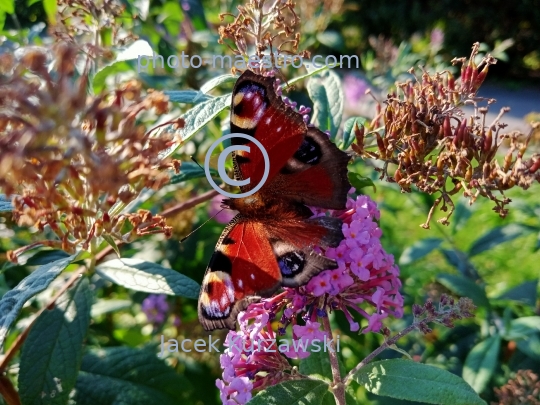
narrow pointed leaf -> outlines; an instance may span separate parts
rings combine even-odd
[[[471,280],[461,275],[441,274],[437,276],[436,280],[454,293],[462,297],[467,297],[471,298],[476,306],[489,307],[489,301],[486,294],[485,289],[481,287]]]
[[[75,384],[81,361],[83,344],[90,322],[90,311],[92,304],[92,295],[86,278],[82,278],[77,284],[61,296],[52,310],[47,310],[40,315],[31,329],[22,349],[21,355],[19,377],[19,389],[22,405],[63,405],[68,403],[70,393]]]
[[[405,265],[409,264],[426,256],[434,250],[438,248],[442,244],[443,240],[439,238],[427,238],[416,242],[412,245],[406,248],[403,252],[399,260],[399,265]]]
[[[212,79],[207,82],[200,88],[200,92],[205,94],[206,93],[219,86],[222,84],[231,82],[231,83],[236,81],[238,77],[234,75],[228,74],[224,74]]]
[[[463,371],[463,377],[466,382],[470,384],[477,393],[481,393],[485,389],[491,378],[497,365],[499,352],[500,350],[501,338],[499,335],[495,335],[475,345],[466,358]]]
[[[75,259],[77,255],[72,256],[49,263],[38,268],[28,276],[21,281],[18,285],[4,295],[0,301],[0,346],[1,348],[7,335],[9,329],[25,302],[38,293],[46,289],[53,280]]]
[[[231,94],[221,96],[215,97],[202,103],[198,104],[184,114],[183,117],[185,121],[185,126],[180,130],[183,142],[199,131],[220,113],[231,105]]]
[[[169,97],[169,101],[174,102],[190,104],[196,104],[204,102],[209,100],[213,98],[213,97],[205,94],[200,91],[190,90],[184,90],[178,91],[163,91]]]
[[[171,175],[170,180],[169,179],[170,184],[175,184],[192,179],[205,177],[205,171],[195,163],[187,162],[182,162],[179,173]],[[210,169],[210,173],[213,175],[217,175],[219,173],[214,169]]]
[[[512,223],[492,229],[475,241],[469,250],[469,255],[473,256],[488,250],[502,243],[513,240],[521,236],[523,236],[539,230],[537,228],[521,224]]]
[[[197,299],[199,292],[199,286],[195,281],[184,275],[171,269],[166,268],[156,263],[130,258],[132,259],[116,259],[103,263],[96,267],[96,272],[102,277],[117,284],[133,290],[158,294],[164,294],[182,296],[188,298]]]

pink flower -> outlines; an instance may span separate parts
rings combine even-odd
[[[375,313],[369,317],[369,320],[368,327],[362,331],[365,333],[372,331],[373,332],[377,332],[381,329],[382,325],[381,320],[382,320],[388,317],[388,313],[381,314]]]
[[[335,270],[328,271],[331,285],[332,286],[331,295],[336,295],[354,283],[353,278],[347,272],[339,268]]]
[[[293,336],[297,338],[292,340],[289,350],[283,353],[288,357],[294,359],[302,359],[310,356],[309,347],[317,340],[319,344],[324,341],[325,334],[320,329],[320,324],[316,322],[307,321],[305,326],[297,325],[293,325]]]
[[[226,224],[231,221],[233,217],[237,214],[237,211],[232,210],[228,209],[222,209],[222,204],[223,196],[219,195],[213,197],[208,207],[208,215],[214,218],[218,223]]]
[[[376,332],[382,328],[382,321],[391,315],[397,318],[403,316],[403,299],[399,291],[401,284],[398,267],[394,264],[394,258],[383,249],[380,239],[382,232],[377,223],[380,213],[374,201],[363,194],[355,198],[349,198],[346,204],[347,210],[325,212],[319,209],[312,210],[317,216],[328,215],[342,219],[344,238],[336,248],[325,249],[315,246],[316,251],[337,261],[338,269],[323,271],[309,281],[305,286],[297,288],[284,288],[283,292],[251,305],[238,316],[239,332],[230,331],[226,340],[227,349],[221,356],[220,360],[223,371],[222,378],[216,384],[220,390],[223,403],[229,405],[243,404],[251,398],[251,392],[289,379],[292,368],[286,357],[299,359],[310,356],[309,346],[317,340],[324,342],[325,333],[320,330],[319,318],[328,316],[329,311],[342,311],[349,322],[351,331],[355,332],[361,330],[358,315],[368,321],[368,326],[364,328],[363,333]],[[280,345],[270,346],[277,335],[285,335],[287,327],[292,324],[293,338],[283,350]],[[271,323],[278,313],[282,313],[277,334],[271,327]],[[300,316],[306,321],[305,325],[296,324]]]
[[[343,85],[345,100],[348,105],[354,106],[365,96],[365,92],[369,87],[366,81],[356,76],[351,74],[347,74],[344,79]]]
[[[317,297],[330,292],[332,289],[329,272],[325,271],[316,276],[311,278],[306,287],[307,291]]]

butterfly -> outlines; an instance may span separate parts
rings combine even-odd
[[[322,131],[305,123],[301,115],[286,104],[276,92],[275,78],[262,76],[246,70],[238,79],[233,90],[230,121],[231,132],[251,135],[263,145],[269,156],[270,166],[268,178],[260,190],[248,197],[223,199],[223,205],[238,212],[221,234],[204,276],[199,297],[198,310],[199,320],[206,330],[222,328],[235,329],[237,313],[246,309],[249,304],[271,295],[281,287],[300,287],[321,271],[338,267],[335,261],[315,252],[315,246],[336,247],[344,239],[341,219],[326,216],[314,217],[310,207],[339,210],[345,209],[347,194],[351,187],[348,178],[349,155],[337,148]],[[249,153],[238,149],[233,154],[234,175],[236,180],[250,179],[249,184],[240,187],[242,193],[249,191],[263,178],[265,167],[262,152],[254,143],[242,138],[233,138],[231,144],[250,146]]]

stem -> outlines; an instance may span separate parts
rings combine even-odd
[[[333,379],[332,391],[334,395],[337,405],[346,405],[345,392],[345,386],[343,382],[341,377],[338,358],[336,348],[333,342],[333,337],[329,319],[328,316],[322,317],[325,332],[326,332],[328,339],[331,343],[330,346],[329,355]]]

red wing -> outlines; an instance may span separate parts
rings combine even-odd
[[[221,328],[234,329],[238,313],[262,296],[268,296],[281,286],[297,287],[306,283],[315,275],[324,270],[337,268],[336,262],[312,251],[313,244],[336,247],[343,238],[340,219],[325,217],[277,221],[266,226],[259,222],[244,221],[238,215],[223,231],[209,265],[202,283],[198,306],[199,320],[206,330]]]
[[[270,243],[265,232],[263,224],[256,222],[239,220],[237,216],[224,230],[217,245],[208,267],[203,281],[199,298],[199,319],[205,330],[212,330],[218,328],[234,328],[238,312],[244,310],[251,301],[257,300],[261,296],[271,295],[281,284],[281,274]]]
[[[347,165],[350,158],[346,153],[340,150],[331,142],[326,134],[314,127],[309,127],[301,145],[269,185],[265,188],[265,192],[279,195],[281,198],[307,205],[330,209],[345,209],[347,194],[351,187],[348,177]]]
[[[275,78],[261,76],[246,70],[237,81],[232,94],[231,117],[231,132],[251,135],[261,143],[269,155],[270,165],[270,170],[267,182],[271,181],[294,153],[300,146],[307,127],[303,120],[301,115],[285,105],[281,97],[277,96],[274,85]],[[250,147],[250,153],[239,151],[235,153],[235,169],[237,178],[244,179],[250,178],[250,183],[240,189],[245,192],[257,185],[262,179],[264,172],[264,158],[258,147],[251,142],[240,138],[233,138],[231,143],[235,145],[244,144]]]

